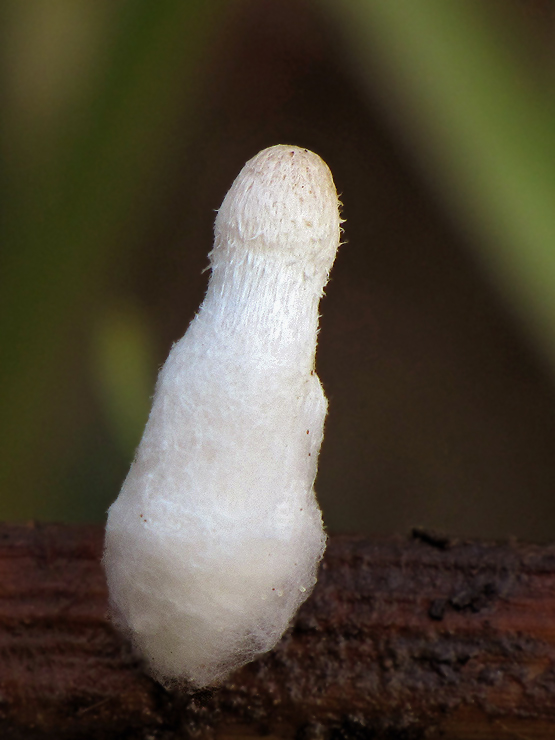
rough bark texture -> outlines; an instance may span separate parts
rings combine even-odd
[[[0,526],[0,737],[5,738],[194,738],[293,737],[303,740],[358,738],[521,738],[555,738],[555,546],[458,542],[419,531],[411,537],[372,541],[352,536],[331,538],[315,591],[275,651],[240,670],[218,689],[187,695],[168,694],[143,673],[139,662],[106,621],[107,595],[101,566],[102,530],[95,526]]]

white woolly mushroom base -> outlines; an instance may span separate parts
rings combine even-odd
[[[327,403],[314,370],[319,301],[339,242],[338,200],[328,168],[315,154],[293,147],[271,147],[247,163],[221,207],[216,224],[216,242],[211,256],[212,275],[205,301],[184,337],[174,346],[160,374],[151,412],[138,452],[118,498],[109,510],[104,557],[113,619],[143,655],[153,676],[166,685],[185,683],[198,687],[207,685],[274,646],[313,587],[326,539],[313,489]]]
[[[200,687],[214,681],[235,667],[272,648],[315,583],[317,565],[326,547],[320,513],[305,477],[314,477],[325,406],[318,382],[297,379],[295,393],[304,398],[303,409],[292,409],[287,393],[268,393],[267,378],[244,377],[249,390],[249,418],[241,398],[231,398],[224,379],[207,379],[200,362],[191,367],[187,336],[172,351],[159,382],[158,395],[168,392],[161,407],[155,403],[139,455],[119,497],[111,509],[106,544],[110,559],[107,569],[115,616],[149,663],[156,678],[165,683],[169,677],[184,677]],[[180,441],[173,445],[159,441],[158,425],[171,427]],[[200,407],[215,402],[214,432],[206,431],[207,413]],[[187,403],[200,408],[194,412],[182,402],[175,379],[189,387]],[[200,477],[204,482],[202,491],[193,484]],[[238,419],[235,407],[238,401],[242,408]],[[269,425],[281,433],[268,433]]]

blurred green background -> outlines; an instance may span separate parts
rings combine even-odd
[[[317,151],[330,165],[344,205],[346,237],[323,302],[318,369],[331,403],[316,489],[330,530],[387,533],[421,525],[460,535],[551,540],[555,537],[555,121],[553,80],[555,13],[551,0],[172,0],[5,0],[0,11],[2,91],[2,232],[0,268],[0,520],[102,521],[126,474],[147,416],[156,375],[172,343],[184,333],[205,292],[214,213],[243,163],[261,149],[276,143],[297,144]]]

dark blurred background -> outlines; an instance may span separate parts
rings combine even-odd
[[[324,298],[317,366],[331,404],[316,487],[329,530],[388,534],[418,525],[466,536],[552,540],[555,536],[555,118],[553,106],[553,2],[536,0],[411,0],[411,4],[349,0],[214,0],[57,2],[7,0],[2,7],[2,252],[0,258],[0,519],[13,520],[101,521],[120,488],[144,426],[158,368],[195,313],[206,289],[214,212],[245,161],[262,148],[281,142],[316,150],[330,166],[344,205],[345,237]]]

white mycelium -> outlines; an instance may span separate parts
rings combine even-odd
[[[314,369],[320,299],[339,244],[340,222],[337,195],[329,168],[317,155],[305,149],[279,145],[262,151],[245,165],[225,198],[216,218],[214,248],[210,255],[212,272],[205,300],[184,337],[174,345],[158,379],[152,410],[134,461],[119,496],[109,510],[104,557],[113,618],[145,658],[153,676],[165,684],[209,685],[276,644],[297,610],[313,589],[326,538],[313,489],[327,403]]]

